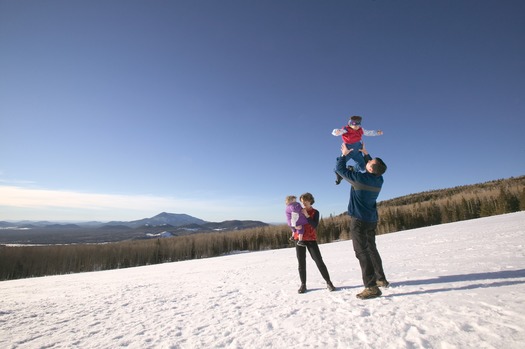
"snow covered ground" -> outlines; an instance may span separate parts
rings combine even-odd
[[[384,291],[382,298],[361,301],[354,296],[361,290],[360,272],[349,240],[321,245],[321,251],[338,291],[329,293],[312,260],[308,258],[308,293],[298,295],[299,280],[294,249],[273,250],[119,270],[0,282],[0,348],[338,348],[525,348],[525,212],[510,214],[394,233],[378,237],[378,246],[392,287]]]

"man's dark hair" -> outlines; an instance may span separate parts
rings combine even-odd
[[[375,175],[380,176],[384,174],[386,172],[387,168],[386,164],[385,164],[381,158],[376,157],[375,160],[377,161],[373,164],[372,165],[372,171]]]

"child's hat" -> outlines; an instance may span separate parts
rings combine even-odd
[[[352,125],[358,126],[356,125],[361,125],[362,117],[360,116],[352,116],[347,124]]]

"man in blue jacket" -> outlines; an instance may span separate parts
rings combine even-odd
[[[383,270],[382,261],[376,246],[375,239],[378,218],[377,207],[377,199],[383,184],[383,175],[387,168],[386,164],[379,158],[372,159],[366,150],[364,144],[361,150],[364,156],[366,172],[362,173],[346,167],[346,156],[352,151],[342,144],[341,149],[342,155],[337,158],[335,171],[342,177],[351,184],[351,189],[348,207],[348,213],[351,217],[350,232],[356,257],[359,261],[362,273],[362,277],[365,288],[362,292],[356,295],[360,299],[378,298],[382,294],[378,286],[385,287],[389,285]]]

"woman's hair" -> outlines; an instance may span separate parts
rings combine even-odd
[[[300,200],[304,200],[309,202],[313,205],[315,201],[313,196],[312,194],[307,192],[308,193],[305,193],[300,196]]]

